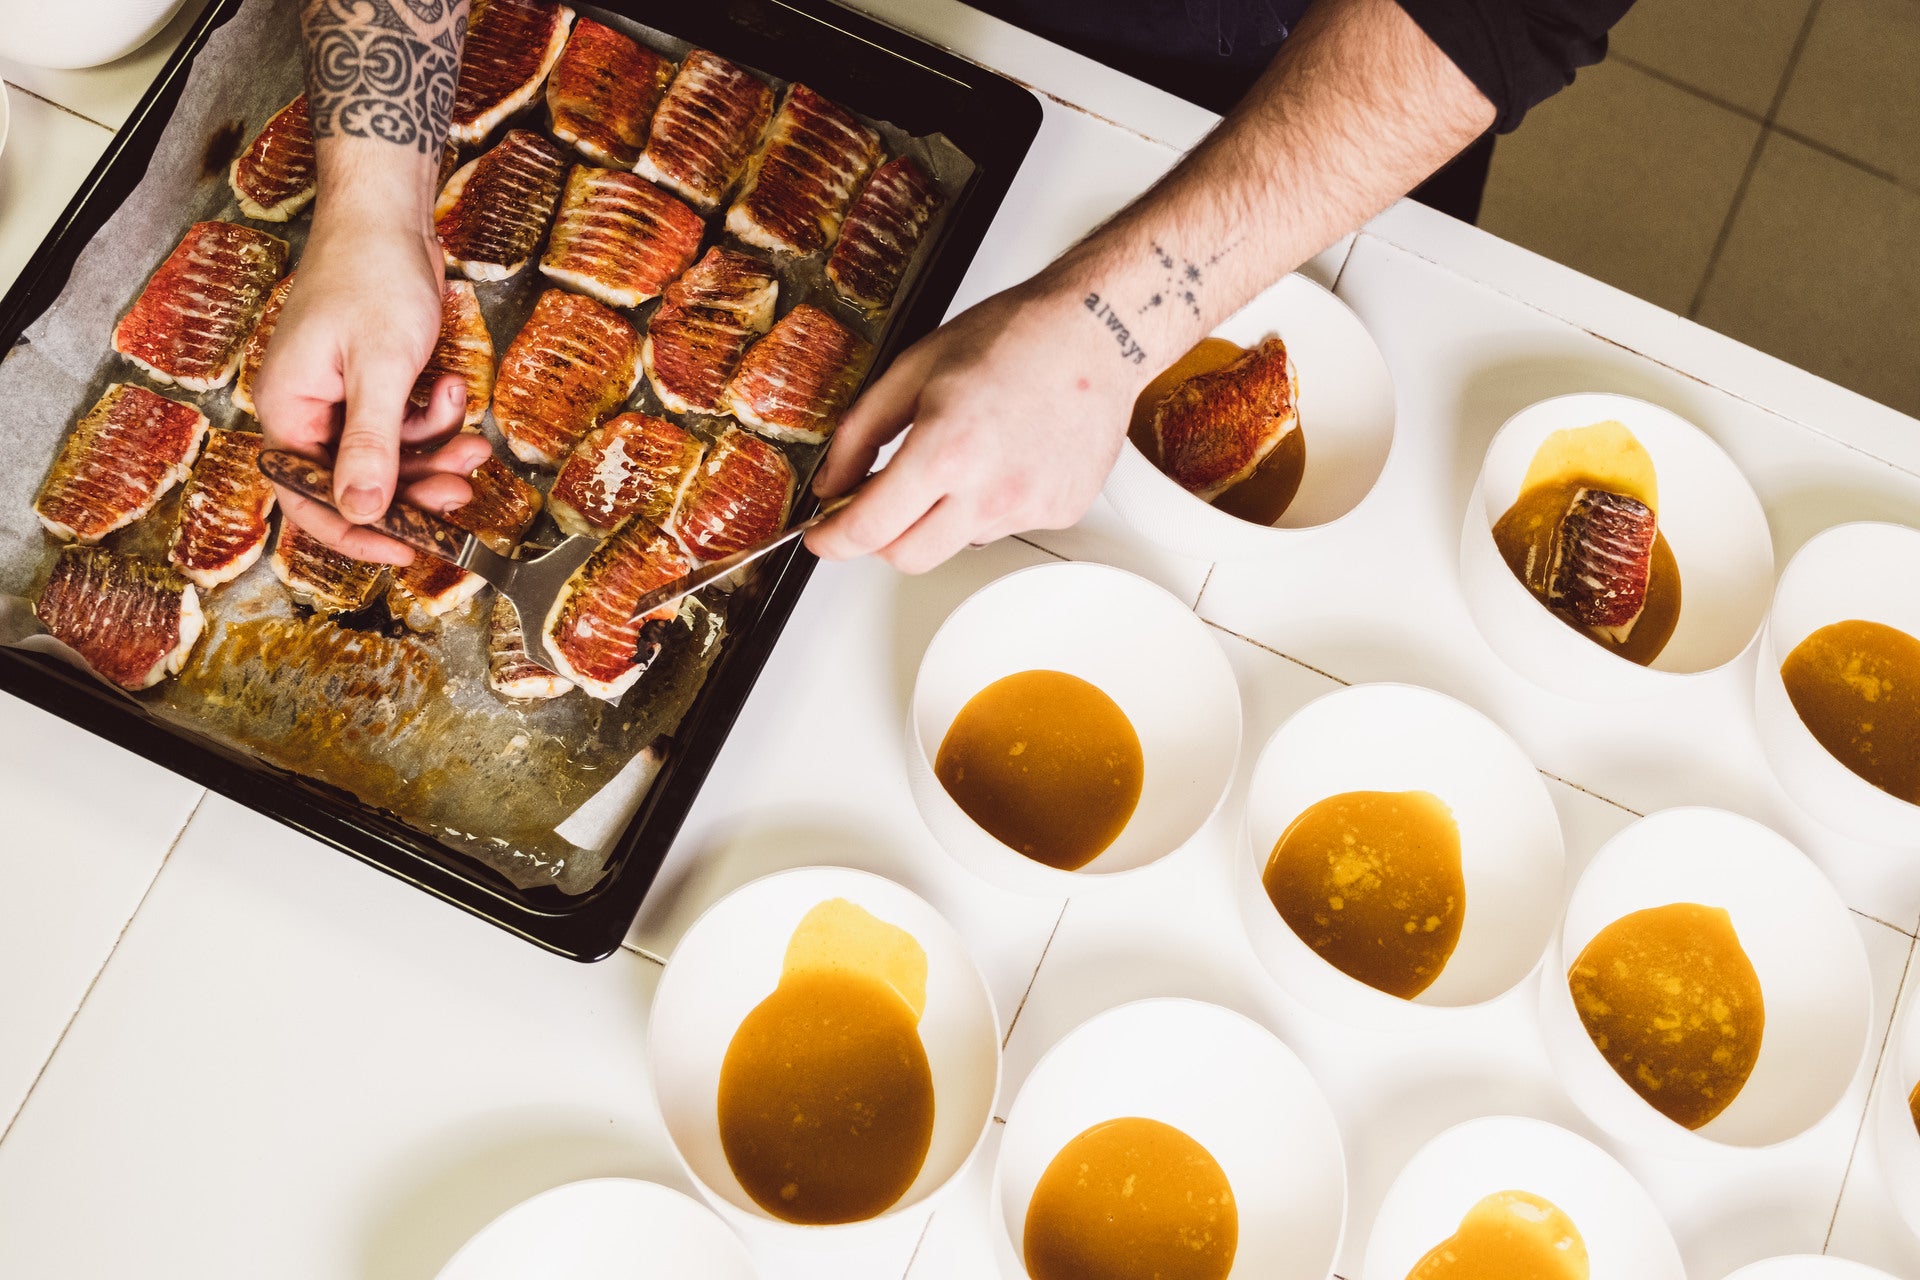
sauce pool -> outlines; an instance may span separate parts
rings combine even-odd
[[[1407,1276],[1411,1280],[1590,1280],[1590,1263],[1584,1240],[1569,1217],[1553,1203],[1532,1193],[1509,1190],[1487,1195],[1470,1208],[1456,1233],[1430,1250]]]
[[[1920,640],[1888,625],[1849,619],[1820,628],[1796,645],[1783,663],[1780,673],[1791,703],[1811,734],[1843,765],[1870,784],[1909,803],[1920,804]]]

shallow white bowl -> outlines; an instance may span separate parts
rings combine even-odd
[[[1556,810],[1541,775],[1511,738],[1481,713],[1443,694],[1412,685],[1373,684],[1333,691],[1306,705],[1276,731],[1257,761],[1251,778],[1236,894],[1252,946],[1273,977],[1301,1001],[1329,1016],[1375,1026],[1404,1026],[1495,999],[1526,979],[1538,964],[1559,919],[1565,886],[1564,844]],[[1309,806],[1329,796],[1354,790],[1428,790],[1449,805],[1459,826],[1466,902],[1462,932],[1453,955],[1434,984],[1410,1002],[1346,976],[1304,943],[1274,908],[1261,879],[1273,849],[1289,825]]]
[[[1237,682],[1217,641],[1190,608],[1154,584],[1121,570],[1093,563],[1052,563],[1016,572],[985,586],[958,607],[941,626],[923,657],[912,698],[907,747],[909,784],[924,820],[943,846],[968,869],[1006,888],[1034,894],[1063,895],[1109,876],[1143,868],[1184,846],[1215,813],[1232,781],[1241,738],[1241,707]],[[1140,739],[1144,768],[1141,797],[1128,824],[1104,852],[1076,872],[1057,869],[1026,857],[989,834],[960,808],[934,774],[934,763],[949,727],[969,699],[1002,676],[1033,669],[1059,669],[1102,688],[1127,715]]]
[[[929,1205],[963,1173],[991,1122],[1000,1076],[1000,1037],[992,996],[958,935],[928,903],[894,882],[868,873],[831,866],[783,871],[749,883],[714,904],[690,927],[666,963],[651,1007],[649,1054],[660,1110],[677,1155],[698,1188],[730,1224],[749,1238],[779,1247],[831,1243],[861,1229]],[[913,935],[928,955],[926,1003],[919,1030],[931,1067],[936,1106],[931,1145],[920,1174],[897,1204],[868,1222],[825,1226],[786,1223],[761,1210],[733,1175],[721,1144],[717,1113],[718,1082],[724,1054],[745,1016],[776,988],[793,930],[813,906],[841,897]]]
[[[1571,697],[1604,700],[1648,697],[1670,689],[1688,676],[1722,667],[1738,658],[1755,639],[1764,618],[1774,574],[1772,543],[1764,512],[1749,483],[1725,452],[1699,429],[1664,408],[1622,395],[1589,393],[1551,398],[1519,412],[1502,427],[1490,445],[1465,516],[1461,548],[1462,589],[1473,620],[1491,647],[1509,666],[1537,684]],[[1493,526],[1518,498],[1524,476],[1540,444],[1555,431],[1617,420],[1633,433],[1655,463],[1659,493],[1659,524],[1679,565],[1683,607],[1673,635],[1651,667],[1642,667],[1603,648],[1565,624],[1529,592],[1503,561],[1492,535]]]
[[[1920,1129],[1916,1129],[1909,1107],[1909,1096],[1920,1079],[1920,1011],[1920,1001],[1910,1001],[1895,1030],[1881,1067],[1874,1121],[1878,1153],[1887,1188],[1909,1230],[1920,1237]]]
[[[555,1187],[512,1208],[477,1234],[439,1271],[437,1280],[633,1280],[641,1276],[711,1280],[755,1280],[756,1272],[742,1243],[712,1211],[688,1196],[658,1184],[626,1178],[601,1178]]]
[[[4,81],[0,81],[0,154],[4,154],[5,146],[10,130],[10,105],[7,88]]]
[[[1895,1280],[1888,1273],[1856,1262],[1835,1257],[1810,1255],[1795,1255],[1772,1258],[1747,1265],[1730,1274],[1724,1280]]]
[[[119,58],[141,47],[161,31],[183,6],[186,0],[69,0],[55,5],[42,0],[0,0],[0,57],[47,68],[70,69],[97,66]]]
[[[1812,632],[1832,623],[1852,619],[1878,622],[1920,637],[1920,554],[1920,531],[1894,524],[1862,522],[1832,527],[1809,540],[1790,560],[1778,583],[1760,649],[1756,675],[1756,721],[1768,761],[1789,796],[1825,825],[1855,838],[1889,845],[1920,846],[1920,807],[1886,793],[1853,773],[1812,736],[1789,699],[1779,670],[1789,653]]]
[[[1673,808],[1633,822],[1602,847],[1573,890],[1564,927],[1548,955],[1541,985],[1542,1033],[1556,1073],[1572,1099],[1596,1124],[1625,1140],[1682,1155],[1713,1147],[1759,1148],[1793,1139],[1818,1123],[1839,1103],[1866,1056],[1871,1020],[1871,982],[1864,945],[1841,898],[1809,860],[1779,834],[1745,817],[1711,808]],[[1725,908],[1762,987],[1765,1018],[1760,1054],[1750,1077],[1732,1104],[1700,1130],[1688,1130],[1650,1107],[1616,1074],[1594,1045],[1578,1015],[1565,977],[1572,962],[1603,927],[1635,911],[1678,901]]]
[[[1339,1129],[1319,1087],[1300,1060],[1271,1033],[1241,1015],[1211,1004],[1183,999],[1150,999],[1113,1008],[1080,1025],[1047,1051],[1028,1078],[1007,1116],[991,1194],[995,1250],[1008,1277],[1026,1277],[1022,1258],[1027,1209],[1043,1171],[1068,1141],[1099,1122],[1136,1115],[1178,1127],[1208,1150],[1231,1183],[1238,1212],[1239,1238],[1230,1280],[1324,1280],[1334,1264],[1344,1228],[1346,1205],[1345,1161]]]
[[[1401,1171],[1380,1207],[1368,1245],[1360,1280],[1405,1280],[1415,1265],[1435,1246],[1455,1233],[1468,1210],[1487,1195],[1516,1189],[1544,1197],[1567,1214],[1581,1234],[1589,1255],[1591,1280],[1685,1280],[1683,1264],[1667,1224],[1647,1193],[1617,1161],[1591,1142],[1557,1126],[1531,1118],[1500,1116],[1471,1120],[1443,1132],[1426,1144]]]
[[[1209,561],[1271,555],[1297,543],[1304,533],[1331,524],[1356,508],[1377,482],[1390,451],[1395,425],[1394,390],[1386,361],[1370,334],[1347,305],[1317,283],[1295,273],[1262,292],[1212,334],[1248,347],[1277,332],[1298,372],[1300,429],[1305,433],[1306,462],[1299,490],[1277,526],[1264,526],[1227,514],[1194,496],[1164,474],[1130,442],[1125,443],[1104,492],[1121,517],[1147,537],[1174,552]]]

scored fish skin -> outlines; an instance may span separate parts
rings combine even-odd
[[[634,307],[655,297],[694,263],[705,228],[700,215],[678,198],[630,173],[576,165],[570,174],[540,269],[548,278],[616,307]]]
[[[524,268],[540,244],[561,193],[567,164],[562,153],[540,134],[514,128],[500,142],[458,169],[442,188],[434,207],[435,228],[447,266],[478,282],[506,280]]]
[[[339,613],[359,609],[369,602],[387,566],[348,557],[314,538],[291,521],[283,517],[268,562],[274,574],[301,601],[320,613]]]
[[[147,514],[173,486],[186,477],[210,427],[207,417],[192,405],[174,401],[138,385],[112,383],[66,437],[34,503],[34,511],[49,533],[57,538],[91,544]]]
[[[449,139],[463,145],[481,144],[497,125],[532,101],[564,49],[575,11],[564,5],[533,0],[489,0],[483,5],[476,3],[466,35],[449,128]]]
[[[653,115],[677,69],[671,60],[604,25],[583,16],[576,21],[564,51],[547,80],[546,97],[554,135],[598,164],[630,171],[646,144]]]
[[[668,288],[650,323],[642,350],[643,367],[655,392],[668,411],[678,413],[723,413],[726,386],[748,344],[772,326],[779,283],[770,265],[750,255],[716,246]]]
[[[296,273],[290,272],[274,285],[243,347],[240,364],[230,392],[233,405],[248,415],[258,416],[253,396],[253,386],[272,334],[291,288]]]
[[[503,596],[496,596],[490,613],[488,682],[491,689],[504,698],[514,701],[555,698],[574,689],[572,682],[538,664],[530,654],[519,615],[513,604]]]
[[[842,298],[872,313],[889,307],[906,270],[943,200],[927,171],[909,156],[900,156],[877,169],[846,216],[825,269],[828,280]]]
[[[434,383],[441,375],[456,375],[463,381],[467,394],[462,426],[469,429],[477,427],[490,405],[494,380],[494,346],[472,282],[448,279],[443,286],[443,306],[438,340],[409,396],[409,403],[417,409],[426,409]]]
[[[799,83],[791,85],[744,177],[741,188],[726,217],[726,230],[748,244],[784,254],[807,255],[819,252],[833,242],[856,191],[885,156],[881,136],[838,105]]]
[[[500,458],[490,456],[468,476],[473,495],[468,502],[444,513],[449,522],[475,536],[497,554],[510,557],[543,506],[542,495],[537,488],[520,477]]]
[[[315,155],[306,97],[303,93],[272,116],[229,166],[229,181],[242,212],[252,219],[274,222],[287,222],[311,202],[317,190]]]
[[[820,444],[829,437],[857,389],[870,352],[870,345],[817,306],[798,304],[743,355],[730,381],[724,405],[738,420],[773,439]]]
[[[614,530],[564,585],[543,623],[548,651],[561,675],[593,697],[614,702],[637,681],[648,665],[641,657],[643,627],[648,621],[673,618],[678,606],[670,606],[639,619],[631,614],[641,595],[686,574],[694,566],[674,539],[643,518],[634,515]]]
[[[289,249],[285,240],[242,224],[212,221],[194,224],[154,274],[115,328],[111,348],[147,372],[156,381],[202,393],[225,385],[236,372],[243,343],[286,265]]]
[[[654,113],[647,145],[634,167],[636,174],[677,194],[703,213],[715,211],[745,167],[773,112],[774,93],[770,86],[740,67],[704,49],[691,49]]]
[[[412,630],[422,632],[434,630],[439,619],[466,606],[487,584],[480,576],[436,557],[417,553],[410,565],[394,568],[388,597],[390,612]]]
[[[168,554],[169,561],[201,590],[210,590],[241,575],[259,559],[269,536],[269,517],[275,505],[275,490],[257,465],[263,439],[257,432],[212,428],[183,491],[178,522]]]
[[[195,588],[171,569],[97,547],[69,546],[63,549],[33,608],[36,616],[49,633],[79,653],[98,675],[127,690],[147,689],[182,668],[205,623]]]
[[[640,413],[620,413],[586,434],[568,457],[548,493],[549,509],[557,524],[568,536],[602,536],[635,512],[657,525],[666,527],[693,476],[706,447],[684,428],[664,419]]]
[[[1246,478],[1299,423],[1297,374],[1281,339],[1271,335],[1221,369],[1189,378],[1168,394],[1155,411],[1153,428],[1164,473],[1204,501],[1209,501]]]
[[[1636,498],[1592,487],[1579,488],[1554,535],[1548,601],[1580,624],[1624,644],[1645,606],[1655,541],[1658,535],[1657,520],[1651,508]]]
[[[697,468],[673,521],[672,532],[692,557],[707,563],[770,540],[785,529],[792,504],[794,477],[790,462],[776,445],[732,426],[725,429],[703,462]]]
[[[511,342],[499,368],[494,398],[494,420],[517,458],[544,467],[556,467],[585,433],[621,406],[639,382],[639,337],[630,321],[591,298],[552,288],[539,297],[526,324]]]

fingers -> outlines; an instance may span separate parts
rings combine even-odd
[[[304,496],[278,489],[285,517],[314,537],[346,555],[365,561],[403,566],[411,563],[414,553],[404,545],[365,526],[349,522],[337,512]]]
[[[420,480],[432,475],[446,473],[463,478],[467,477],[492,455],[492,446],[485,437],[470,433],[462,433],[435,448],[404,451],[399,458],[399,478],[404,483]]]
[[[944,493],[928,466],[918,464],[913,436],[907,444],[889,466],[871,479],[849,506],[809,532],[806,539],[809,549],[825,560],[847,559],[874,552],[895,542],[939,501]]]
[[[880,449],[908,426],[912,419],[923,385],[936,362],[937,352],[930,339],[921,341],[904,353],[849,409],[836,431],[827,456],[815,477],[812,488],[817,496],[830,497],[846,492],[871,470]]]
[[[413,446],[437,442],[449,437],[464,426],[467,393],[464,381],[456,375],[447,374],[439,377],[430,389],[426,408],[417,408],[409,401],[406,415],[401,424],[400,439],[403,444]]]
[[[901,572],[911,574],[923,573],[941,564],[971,544],[979,530],[980,518],[964,500],[950,495],[940,500],[905,533],[878,552],[879,557]]]
[[[412,362],[390,351],[350,351],[345,377],[346,408],[335,460],[335,504],[340,514],[357,525],[377,518],[391,503],[396,490],[402,424],[407,415],[407,399],[419,371]]]

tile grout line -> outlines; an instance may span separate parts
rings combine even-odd
[[[1873,178],[1886,183],[1907,194],[1920,195],[1920,187],[1898,176],[1845,153],[1830,145],[1790,127],[1775,123],[1768,126],[1773,133],[1804,146]]]
[[[1217,622],[1202,616],[1201,621],[1206,625],[1252,646],[1296,665],[1343,686],[1351,686],[1352,682],[1344,679],[1271,646],[1235,631]]]
[[[629,951],[641,958],[662,967],[666,965],[666,960],[650,951],[624,940],[620,944],[621,949]]]
[[[1899,1019],[1900,999],[1912,970],[1915,949],[1920,943],[1909,935],[1909,952],[1900,980],[1896,985],[1890,1005],[1889,1023],[1869,1079],[1863,1111],[1840,1183],[1833,1211],[1821,1250],[1823,1256],[1830,1248],[1840,1209],[1862,1138],[1873,1113],[1873,1094]]]
[[[1004,1052],[1033,989],[1071,901],[1070,898],[1063,902],[1060,912],[1038,958],[1034,969],[1009,1021],[1006,1033],[1003,1037],[1001,1048]]]
[[[1715,106],[1742,117],[1750,122],[1764,125],[1768,123],[1763,114],[1741,106],[1708,91],[1699,88],[1671,74],[1624,54],[1610,51],[1608,60],[1622,65]]]
[[[1544,777],[1620,810],[1636,818],[1643,818],[1647,815],[1641,811],[1554,772],[1535,765],[1536,771]]]
[[[930,1230],[932,1222],[939,1211],[937,1208],[929,1212],[922,1229],[910,1254],[903,1272],[903,1280],[908,1280]]]
[[[1217,562],[1209,564],[1201,585],[1196,594],[1191,608],[1196,615],[1200,615],[1201,602],[1217,566]]]
[[[1073,558],[1062,554],[1030,540],[1021,534],[1008,535],[1014,540],[1052,557],[1058,561],[1070,563],[1074,562]]]
[[[4,1143],[52,1064],[65,1040],[162,875],[172,856],[211,792],[203,788],[193,807],[169,843],[155,871],[90,980],[18,1105],[0,1132],[0,1144]]]
[[[79,111],[58,102],[10,80],[5,82],[8,89],[23,94],[63,113],[86,122],[113,134],[118,130]]]
[[[1848,907],[1849,911],[1869,921],[1887,928],[1903,936],[1910,938],[1916,938],[1916,931],[1853,907]]]

